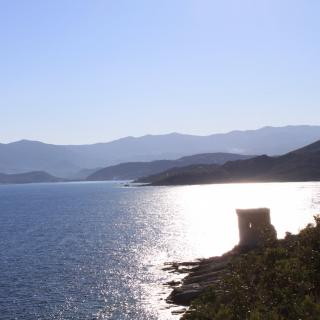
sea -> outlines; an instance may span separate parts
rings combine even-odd
[[[78,182],[70,183],[0,185],[0,319],[48,320],[53,319],[69,320],[94,319],[135,320],[167,320],[180,318],[172,311],[177,311],[177,307],[167,304],[165,300],[171,289],[163,284],[178,277],[164,269],[166,263],[176,261],[188,261],[222,254],[235,246],[239,242],[236,208],[246,208],[267,207],[271,209],[271,219],[280,239],[288,232],[296,233],[313,220],[313,216],[320,213],[320,183],[315,182],[299,183],[264,183],[157,187],[126,185],[122,182]]]

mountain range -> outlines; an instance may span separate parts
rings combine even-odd
[[[320,181],[320,140],[307,146],[288,153],[282,156],[272,157],[264,155],[244,160],[239,160],[227,162],[223,165],[196,165],[180,168],[176,168],[163,172],[159,174],[137,180],[140,182],[149,183],[153,185],[177,185],[194,184],[217,183],[260,182],[271,182]]]
[[[211,153],[207,154],[201,154],[183,157],[176,160],[159,160],[148,162],[130,162],[104,168],[99,170],[88,176],[86,180],[92,181],[115,180],[134,180],[146,176],[152,175],[174,168],[189,166],[195,164],[223,164],[229,161],[241,160],[250,158],[253,156],[250,156],[228,153]]]
[[[8,174],[21,173],[29,171],[45,171],[52,175],[65,178],[83,178],[91,173],[96,169],[119,164],[125,162],[150,161],[162,159],[170,160],[194,154],[222,152],[244,154],[255,154],[280,155],[320,139],[320,126],[287,126],[285,127],[265,127],[257,130],[239,131],[233,131],[228,133],[203,136],[188,135],[176,133],[161,135],[148,135],[141,137],[128,137],[105,143],[100,143],[88,145],[58,145],[48,144],[36,141],[23,140],[6,144],[0,144],[0,172]]]

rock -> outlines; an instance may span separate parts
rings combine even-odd
[[[168,297],[170,298],[168,299],[172,299],[173,302],[178,305],[182,305],[186,306],[190,305],[191,301],[198,297],[202,290],[191,290],[193,289],[179,292],[173,292],[173,295]]]
[[[180,287],[174,289],[170,295],[167,300],[168,302],[172,302],[178,305],[188,306],[192,300],[199,296],[199,294],[203,291],[204,287],[203,289],[199,284],[193,284],[191,285],[184,285]]]
[[[181,281],[177,281],[174,280],[170,281],[164,284],[172,287],[175,287],[181,284]]]
[[[195,263],[172,263],[170,269],[171,270],[176,270],[173,272],[182,273],[186,272],[189,273],[180,283],[172,281],[167,283],[168,285],[172,285],[173,290],[167,299],[167,302],[172,303],[177,305],[188,306],[190,305],[191,301],[198,297],[208,286],[215,284],[220,281],[221,277],[227,273],[228,273],[228,265],[232,257],[238,253],[236,250],[235,251],[231,251],[220,257],[213,257],[201,260]],[[186,268],[185,266],[189,266],[192,268]],[[181,285],[177,287],[178,286],[181,282]],[[182,269],[181,266],[184,266]]]
[[[185,313],[187,310],[186,308],[182,308],[180,309],[174,310],[171,312],[173,315],[177,315]]]

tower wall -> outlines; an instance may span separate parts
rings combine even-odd
[[[275,230],[271,223],[270,214],[270,209],[266,208],[257,208],[255,209],[238,209],[236,210],[238,217],[239,234],[240,238],[239,245],[243,247],[247,247],[251,248],[256,247],[262,244],[266,239],[264,238],[268,233],[268,236],[272,235],[276,238]],[[272,233],[268,232],[272,230]]]

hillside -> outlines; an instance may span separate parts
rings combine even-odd
[[[264,155],[245,160],[230,161],[221,166],[196,166],[174,169],[152,176],[139,179],[138,182],[150,183],[153,185],[177,185],[192,184],[215,183],[244,182],[292,181],[316,181],[320,180],[320,141],[278,157],[271,157]]]
[[[18,174],[6,174],[0,173],[0,184],[19,184],[30,183],[51,182],[58,182],[63,180],[61,179],[53,176],[45,172],[39,171],[35,171],[33,172],[29,172]]]
[[[233,131],[228,133],[199,136],[175,133],[162,135],[148,135],[140,137],[128,137],[105,143],[100,143],[88,145],[55,145],[34,141],[22,140],[14,143],[0,144],[0,172],[13,174],[31,171],[45,171],[53,175],[70,178],[82,176],[81,170],[88,169],[101,168],[127,162],[142,162],[164,159],[170,160],[194,154],[223,152],[227,153],[280,155],[320,139],[320,126],[287,126],[285,127],[265,127],[257,130],[239,131]]]
[[[134,162],[124,163],[99,170],[88,176],[87,180],[93,181],[112,180],[130,180],[137,179],[141,177],[156,174],[175,167],[177,168],[197,164],[223,164],[230,161],[241,159],[247,159],[253,156],[249,156],[227,153],[210,153],[208,154],[201,154],[185,157],[175,160],[161,160],[149,162]]]
[[[188,320],[238,320],[242,319],[253,320],[271,319],[278,320],[307,319],[320,319],[320,289],[319,264],[320,254],[319,250],[320,244],[320,219],[317,215],[314,224],[309,224],[296,235],[287,233],[285,239],[276,241],[271,241],[263,247],[250,251],[245,254],[237,255],[228,259],[227,255],[217,258],[210,258],[200,262],[212,273],[208,273],[207,289],[192,302],[191,307],[181,319]],[[215,259],[223,258],[228,261],[223,268],[217,264],[214,264]],[[199,275],[199,267],[193,270],[195,275]],[[193,278],[202,278],[198,276]]]

